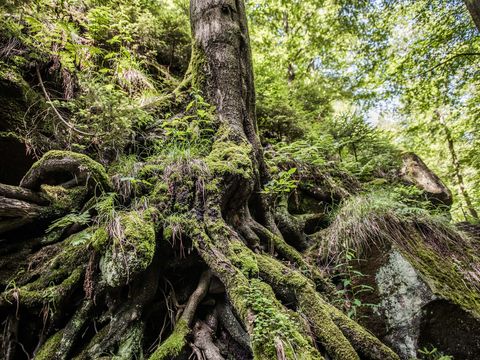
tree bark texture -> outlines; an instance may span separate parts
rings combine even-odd
[[[476,0],[464,0],[464,2],[468,10],[477,29],[478,30],[480,31],[480,1]]]

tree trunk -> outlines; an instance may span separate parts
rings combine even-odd
[[[201,94],[215,107],[215,132],[208,151],[202,156],[166,160],[161,166],[155,161],[143,164],[145,170],[154,171],[152,190],[145,189],[137,196],[114,181],[112,185],[101,165],[83,156],[66,152],[48,152],[22,180],[22,186],[31,190],[13,192],[17,202],[26,198],[43,202],[43,196],[34,195],[34,191],[47,192],[53,209],[68,209],[75,212],[55,223],[65,225],[70,231],[57,233],[53,241],[47,233],[28,256],[28,263],[7,287],[0,299],[0,310],[9,316],[5,328],[19,329],[15,336],[4,337],[2,347],[9,354],[22,348],[37,359],[96,359],[107,355],[120,359],[148,357],[152,360],[186,358],[192,353],[211,359],[221,359],[230,356],[240,359],[320,359],[351,360],[366,359],[387,360],[399,358],[389,348],[330,303],[335,290],[332,284],[289,243],[274,222],[275,215],[262,189],[269,177],[257,132],[252,64],[244,2],[240,0],[191,0],[190,6],[193,41],[192,59],[189,70],[194,93]],[[282,233],[305,232],[306,220],[289,223],[288,207],[282,210]],[[52,217],[61,217],[64,213],[53,211]],[[0,187],[4,193],[12,193],[11,189]],[[220,340],[232,345],[227,350]]]
[[[449,151],[453,169],[454,169],[454,175],[456,179],[458,186],[466,205],[468,211],[474,220],[478,220],[479,216],[473,204],[470,196],[465,185],[464,179],[462,173],[461,165],[458,159],[452,134],[450,129],[445,123],[442,118],[440,113],[437,112],[437,116],[441,127],[443,128]]]
[[[466,6],[468,10],[477,29],[478,30],[480,31],[480,1],[478,0],[464,0]]]

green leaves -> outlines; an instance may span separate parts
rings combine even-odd
[[[198,93],[191,93],[192,100],[188,104],[183,115],[173,117],[165,120],[161,125],[165,133],[165,138],[157,145],[159,146],[158,153],[168,151],[169,147],[191,148],[201,153],[206,153],[210,148],[215,131],[214,116],[215,108],[206,102],[204,98]]]
[[[364,303],[361,299],[364,293],[372,293],[375,289],[371,286],[365,283],[365,274],[355,268],[354,264],[359,262],[360,260],[357,256],[355,251],[351,249],[345,249],[343,253],[344,257],[344,261],[335,266],[336,273],[333,279],[339,282],[340,289],[336,291],[337,298],[337,303],[342,306],[348,317],[355,319],[358,319],[360,310],[364,308],[375,308],[377,304]]]
[[[81,225],[85,225],[89,223],[91,219],[89,212],[85,212],[80,214],[76,213],[72,213],[65,216],[55,221],[47,228],[46,233],[50,233],[55,230],[63,229],[71,225],[76,224]]]
[[[292,168],[286,171],[282,171],[277,175],[275,179],[271,180],[265,187],[263,191],[266,194],[273,194],[278,195],[287,194],[294,190],[297,186],[298,180],[294,179],[293,176],[297,170],[296,168]]]

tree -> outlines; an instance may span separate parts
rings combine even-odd
[[[464,1],[400,1],[394,2],[386,0],[368,8],[364,15],[369,21],[376,24],[375,29],[359,35],[359,70],[362,76],[371,79],[363,85],[378,89],[369,103],[379,112],[382,104],[388,109],[382,117],[392,129],[392,134],[406,151],[415,151],[442,179],[453,192],[454,201],[451,213],[455,220],[464,220],[467,215],[477,211],[478,168],[474,160],[478,133],[476,122],[478,111],[478,75],[475,69],[479,56],[479,36]],[[443,113],[444,122],[449,129],[467,195],[469,206],[461,190],[449,147],[444,131],[437,123],[436,111]]]
[[[195,352],[203,352],[208,359],[223,359],[213,337],[217,324],[221,324],[238,357],[293,359],[300,353],[304,359],[322,359],[319,349],[333,359],[399,359],[389,348],[330,303],[334,286],[289,243],[274,223],[274,213],[262,188],[270,179],[257,133],[254,86],[248,30],[243,1],[190,0],[190,14],[193,38],[192,60],[183,87],[189,87],[194,99],[183,108],[183,114],[195,110],[189,121],[213,119],[208,141],[189,145],[202,147],[192,156],[184,152],[179,156],[148,158],[136,173],[138,178],[109,178],[101,165],[83,154],[59,151],[47,152],[24,177],[19,187],[2,186],[2,216],[13,217],[1,220],[0,229],[5,234],[30,224],[37,224],[41,241],[27,237],[29,253],[24,269],[2,294],[0,307],[7,317],[3,346],[7,359],[14,359],[20,351],[34,352],[37,359],[67,358],[94,359],[110,354],[119,359],[140,358],[151,351],[150,359],[170,359],[178,357],[189,347]],[[180,314],[169,317],[171,305],[177,302],[173,286],[180,281],[189,294],[178,294],[185,303]],[[173,121],[162,125],[170,138],[187,136],[189,131],[175,129]],[[11,241],[5,250],[12,262],[24,253]],[[162,321],[175,325],[167,338],[163,337]],[[207,293],[215,306],[201,304]],[[180,256],[173,256],[170,243],[179,249]],[[169,299],[161,285],[171,289]],[[191,249],[190,257],[183,252],[186,247]],[[42,226],[49,224],[46,237]],[[291,229],[286,223],[288,232],[305,230]],[[36,316],[41,310],[43,319]]]
[[[474,220],[478,221],[479,217],[477,212],[472,202],[469,192],[466,187],[465,181],[464,180],[462,168],[458,158],[457,153],[455,146],[455,141],[452,135],[452,131],[451,130],[446,123],[441,114],[437,111],[435,115],[436,120],[443,131],[450,155],[450,159],[458,187],[463,198],[464,199],[467,210]]]
[[[476,0],[464,0],[466,6],[470,14],[475,25],[480,32],[480,3]]]

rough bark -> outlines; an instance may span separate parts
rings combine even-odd
[[[477,29],[478,30],[480,31],[480,2],[477,0],[464,0],[464,2],[468,10]]]

